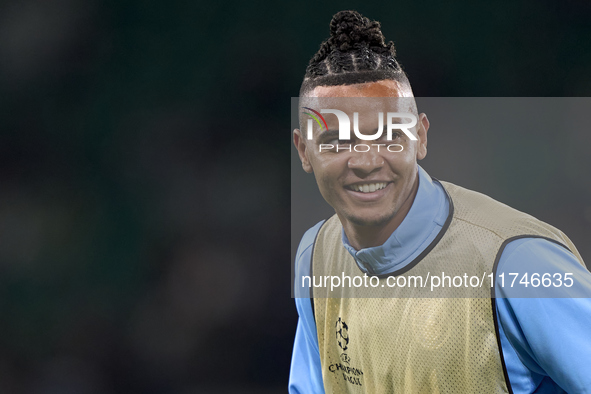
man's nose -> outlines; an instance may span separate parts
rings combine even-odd
[[[349,159],[348,164],[349,168],[355,172],[357,176],[363,177],[378,171],[383,167],[385,162],[382,156],[375,147],[371,147],[367,152],[359,152],[353,151]],[[366,147],[361,146],[361,150]]]

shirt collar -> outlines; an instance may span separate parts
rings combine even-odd
[[[342,241],[344,246],[355,259],[360,269],[364,272],[371,275],[380,275],[395,271],[402,268],[414,259],[437,235],[444,224],[449,211],[448,203],[445,191],[439,183],[435,183],[422,167],[418,166],[419,184],[415,198],[409,211],[398,228],[390,236],[383,245],[362,249],[358,251],[351,246],[343,229],[342,232]]]

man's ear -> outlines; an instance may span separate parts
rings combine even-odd
[[[308,173],[312,173],[313,169],[308,158],[307,153],[307,148],[306,143],[299,129],[294,129],[293,134],[293,141],[295,146],[298,151],[299,157],[302,163],[302,168]]]
[[[417,153],[417,157],[416,155],[417,160],[421,160],[425,158],[427,153],[427,135],[429,128],[430,124],[428,119],[425,113],[421,113],[419,116],[419,121],[417,127],[418,140]]]

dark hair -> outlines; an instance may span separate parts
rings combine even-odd
[[[386,43],[380,28],[380,23],[376,21],[371,21],[356,11],[341,11],[334,15],[330,23],[330,37],[321,44],[320,48],[310,61],[300,91],[300,96],[305,95],[317,86],[327,86],[346,85],[384,80],[389,79],[408,84],[408,79],[395,57],[395,50],[393,41]]]

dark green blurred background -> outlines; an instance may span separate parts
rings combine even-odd
[[[290,96],[296,96],[307,62],[327,35],[330,17],[340,9],[354,9],[382,22],[386,38],[394,41],[417,96],[589,96],[591,92],[591,5],[586,1],[518,1],[477,4],[473,1],[445,2],[264,2],[22,0],[0,2],[0,343],[0,393],[285,393],[297,315],[290,294]]]

